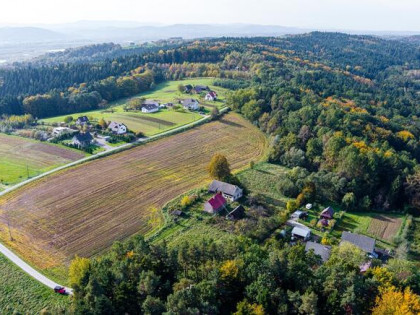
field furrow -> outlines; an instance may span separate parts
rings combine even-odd
[[[3,197],[0,201],[0,222],[6,227],[5,214],[8,214],[13,233],[17,234],[22,241],[16,247],[12,242],[7,243],[23,256],[32,251],[28,240],[36,243],[39,257],[49,257],[51,253],[60,253],[59,257],[71,258],[75,255],[90,256],[106,249],[116,240],[121,240],[136,233],[147,233],[151,228],[148,224],[148,210],[153,206],[160,207],[178,195],[193,188],[201,186],[209,180],[206,167],[214,153],[219,152],[226,155],[233,169],[243,168],[252,160],[257,161],[263,156],[266,146],[265,136],[239,115],[229,114],[220,121],[210,123],[180,134],[163,139],[104,158],[81,165],[41,179]],[[37,261],[38,268],[44,267]],[[56,261],[59,265],[65,261]]]

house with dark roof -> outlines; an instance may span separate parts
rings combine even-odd
[[[344,231],[342,234],[340,245],[346,242],[350,243],[356,246],[368,254],[370,254],[376,256],[375,252],[375,248],[376,240],[372,238],[354,233]]]
[[[142,103],[141,108],[142,112],[145,113],[151,113],[159,111],[160,107],[158,106],[160,105],[159,102],[152,100],[146,100]]]
[[[108,125],[108,129],[112,132],[119,135],[124,134],[127,132],[127,126],[122,123],[115,122],[113,121]]]
[[[79,148],[83,148],[87,147],[92,144],[93,140],[93,139],[92,135],[88,132],[84,133],[79,133],[75,135],[72,139],[72,144],[78,147]]]
[[[87,116],[82,116],[78,117],[76,121],[76,125],[84,125],[89,124],[89,120]]]
[[[328,207],[326,208],[321,212],[320,217],[320,218],[328,220],[331,220],[333,218],[334,214],[334,209],[332,207]]]
[[[192,85],[188,84],[184,86],[184,92],[186,93],[190,93],[192,91],[193,87]]]
[[[204,204],[204,211],[205,211],[211,214],[216,214],[226,207],[227,202],[226,200],[221,193],[217,193]]]
[[[324,263],[326,261],[329,259],[331,252],[331,246],[325,245],[320,244],[315,242],[309,241],[305,244],[305,252],[313,251],[315,255],[319,255]]]
[[[181,102],[184,108],[184,109],[191,110],[198,110],[199,108],[199,103],[196,99],[188,98],[189,99],[185,99]]]
[[[243,206],[241,205],[238,206],[226,215],[226,219],[231,220],[237,220],[242,219],[245,215],[245,210]]]
[[[196,85],[194,88],[194,90],[196,93],[200,93],[206,91],[210,90],[209,89],[209,87],[204,85]]]
[[[242,189],[235,185],[216,180],[213,180],[209,187],[208,191],[214,193],[218,193],[218,192],[222,193],[225,198],[230,200],[231,201],[235,201],[240,198],[242,197],[243,193],[243,189]]]

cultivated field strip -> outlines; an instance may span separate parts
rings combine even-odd
[[[33,240],[44,252],[39,255],[46,255],[54,253],[70,258],[77,254],[83,256],[90,256],[107,248],[116,240],[121,240],[135,233],[146,233],[150,228],[147,223],[148,210],[153,206],[159,207],[180,194],[193,188],[201,186],[208,180],[206,166],[215,152],[220,152],[226,155],[233,170],[246,166],[252,160],[259,160],[264,153],[266,142],[264,135],[248,122],[236,114],[228,114],[223,120],[207,124],[186,132],[156,141],[142,146],[57,173],[30,184],[7,195],[0,199],[0,219],[5,227],[4,214],[8,212],[12,230],[23,235],[22,239]],[[31,244],[22,243],[18,249],[25,256],[24,246],[30,248]]]

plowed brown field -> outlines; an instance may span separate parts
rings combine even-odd
[[[252,160],[258,160],[263,156],[266,146],[265,136],[248,122],[238,115],[229,113],[220,121],[209,123],[188,131],[66,170],[39,180],[9,194],[0,199],[0,238],[26,259],[40,268],[47,268],[64,263],[76,254],[83,256],[90,256],[107,248],[116,240],[121,240],[136,233],[147,233],[150,228],[147,222],[148,209],[152,206],[161,206],[178,195],[193,188],[201,186],[209,180],[206,167],[215,151],[226,155],[233,170],[243,168]],[[13,242],[9,242],[7,230],[7,216],[12,229]]]

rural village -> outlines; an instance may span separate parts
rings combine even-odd
[[[362,314],[360,305],[370,310],[377,308],[389,293],[411,296],[419,292],[420,223],[418,216],[420,171],[417,167],[417,117],[405,123],[405,112],[392,121],[395,109],[384,110],[387,103],[378,101],[377,91],[358,65],[354,65],[354,74],[337,66],[301,58],[285,42],[282,50],[264,39],[238,41],[202,40],[209,60],[201,61],[203,53],[193,40],[178,55],[171,41],[157,44],[170,47],[146,55],[152,62],[142,64],[117,78],[111,75],[96,82],[74,84],[61,93],[28,95],[20,101],[26,113],[1,116],[0,124],[0,265],[21,279],[31,281],[30,292],[40,292],[56,304],[43,307],[64,315],[68,309],[84,314]],[[39,108],[49,108],[51,101],[66,105],[54,114],[43,114]],[[337,37],[336,41],[364,46],[364,40]],[[9,313],[14,306],[0,298],[0,310]],[[332,95],[330,86],[343,84],[341,95]],[[192,61],[172,64],[168,61],[181,56]],[[326,77],[320,83],[311,76],[317,71]],[[368,100],[350,99],[357,91]],[[253,49],[252,54],[235,51],[237,44],[242,50]],[[404,127],[396,127],[396,122],[404,121]],[[138,49],[134,44],[125,49]]]

